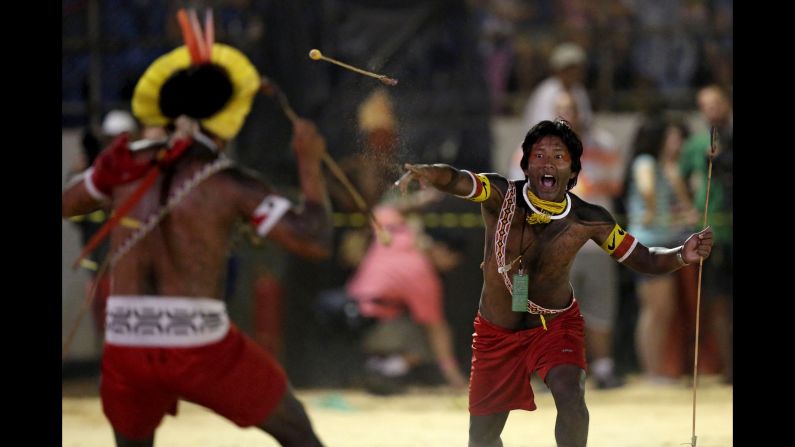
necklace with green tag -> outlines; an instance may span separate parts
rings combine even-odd
[[[528,303],[529,295],[528,291],[529,277],[526,273],[523,261],[523,255],[532,244],[532,242],[526,247],[523,250],[521,246],[524,242],[524,230],[527,223],[527,211],[525,208],[525,217],[522,221],[522,230],[520,240],[520,255],[509,264],[509,269],[514,263],[519,262],[519,268],[517,272],[512,275],[512,311],[517,312],[528,312]]]

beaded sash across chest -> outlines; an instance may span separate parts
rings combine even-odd
[[[500,269],[500,267],[505,266],[505,254],[508,236],[515,211],[516,205],[516,188],[514,182],[509,181],[507,191],[500,212],[495,233],[495,239],[494,243],[496,260],[498,265],[498,271],[503,277],[504,282],[509,293],[512,293],[512,281],[509,275],[509,269]],[[573,297],[571,302],[566,308],[560,309],[551,309],[545,308],[534,303],[528,298],[528,312],[532,314],[556,314],[564,312],[571,308],[575,301]],[[567,196],[568,207],[563,217],[567,214],[570,209],[571,200]]]
[[[515,210],[516,201],[515,196],[516,189],[514,183],[509,181],[507,190],[500,212],[495,233],[495,239],[494,243],[496,260],[499,267],[505,266],[505,254],[508,235]],[[512,293],[512,283],[507,270],[499,269],[509,293]]]

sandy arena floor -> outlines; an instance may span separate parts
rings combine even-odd
[[[397,397],[379,397],[352,390],[298,390],[298,396],[305,404],[318,434],[328,447],[379,447],[466,446],[468,422],[466,393],[455,393],[442,388],[421,388]],[[691,444],[693,390],[684,385],[658,386],[644,384],[630,378],[629,384],[621,389],[608,391],[587,389],[586,398],[590,413],[589,447],[671,447]],[[230,447],[279,446],[271,437],[256,429],[242,429],[201,407],[181,401],[178,417],[166,416],[157,433],[156,445],[160,447]],[[94,381],[63,383],[62,416],[62,447],[105,447],[114,445],[110,426],[102,414]],[[700,377],[697,398],[696,429],[697,447],[729,447],[733,445],[733,410],[732,387],[719,384],[716,377]],[[554,425],[556,413],[551,395],[547,392],[535,395],[538,408],[535,412],[515,411],[509,416],[502,438],[506,447],[554,447]]]

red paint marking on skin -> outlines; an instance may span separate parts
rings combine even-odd
[[[255,227],[257,227],[267,218],[267,214],[262,214],[264,215],[255,215],[252,219],[252,221]]]
[[[631,234],[627,234],[619,246],[614,252],[612,256],[617,259],[619,259],[624,256],[624,254],[628,251],[632,244],[634,240],[634,238]]]
[[[529,163],[536,164],[540,163],[545,164],[544,158],[546,157],[546,153],[543,149],[538,147],[538,142],[531,150],[529,156]],[[570,164],[572,160],[571,155],[568,150],[564,146],[560,145],[554,145],[553,151],[556,149],[562,149],[562,156],[561,160],[554,157],[558,154],[553,152],[550,156],[553,160],[554,163],[559,163]],[[540,153],[544,156],[540,159],[536,158],[535,155]]]
[[[476,189],[475,193],[472,198],[476,198],[480,196],[483,190],[483,183],[476,177],[475,176],[475,181]]]

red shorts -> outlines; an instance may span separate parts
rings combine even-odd
[[[576,300],[571,308],[547,323],[548,331],[541,327],[517,331],[512,331],[492,324],[478,314],[474,322],[471,374],[469,388],[469,410],[471,415],[483,415],[506,412],[514,409],[535,410],[534,394],[530,382],[531,373],[535,371],[543,381],[551,368],[563,364],[573,364],[585,370],[584,320]]]
[[[124,346],[105,344],[103,355],[100,388],[103,410],[115,431],[130,439],[143,439],[152,435],[166,413],[176,415],[178,398],[207,407],[242,427],[261,424],[275,408],[287,391],[286,373],[271,355],[232,325],[223,340],[207,345],[188,348],[161,348]]]

